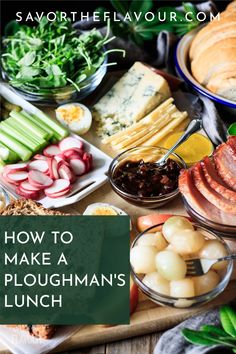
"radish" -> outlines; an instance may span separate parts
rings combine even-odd
[[[54,156],[54,158],[57,162],[58,166],[57,167],[57,171],[60,167],[60,166],[64,164],[68,166],[69,167],[70,167],[69,163],[65,160],[65,157],[61,154],[59,155]]]
[[[54,178],[57,179],[59,178],[58,168],[58,164],[56,160],[54,158],[52,161],[52,170]]]
[[[2,177],[3,175],[4,180],[8,183],[12,184],[19,185],[19,182],[14,181],[10,179],[9,179],[6,172],[3,172]]]
[[[15,172],[18,171],[27,171],[28,165],[27,163],[21,163],[17,164],[12,164],[5,166],[5,170],[9,171],[10,170],[14,170]]]
[[[69,192],[70,192],[70,188],[67,189],[63,191],[58,193],[50,194],[50,196],[48,195],[50,198],[58,198],[63,196]]]
[[[35,160],[45,160],[48,158],[45,156],[40,154],[36,154],[34,157]]]
[[[42,189],[49,187],[53,184],[53,180],[51,178],[39,171],[37,171],[33,170],[29,172],[28,177],[29,182],[31,185],[39,188]]]
[[[86,171],[86,166],[84,161],[83,160],[74,158],[70,160],[70,165],[73,171],[76,175],[83,175]]]
[[[58,165],[57,161],[53,158],[48,158],[47,161],[49,169],[49,174],[50,178],[54,179],[58,179],[59,178],[58,169]]]
[[[85,162],[86,166],[86,172],[88,172],[93,169],[93,158],[91,154],[86,152],[85,152],[83,156],[83,161]]]
[[[55,155],[54,158],[58,163],[61,161],[65,161],[65,158],[63,154],[57,154],[59,155]]]
[[[45,194],[49,197],[59,193],[63,193],[63,191],[65,195],[67,193],[69,188],[70,188],[70,182],[68,180],[64,179],[57,179],[59,180],[55,180],[52,185],[48,188],[45,189]]]
[[[26,191],[31,192],[39,192],[41,189],[37,187],[33,186],[27,181],[24,181],[20,183],[20,188]]]
[[[62,160],[58,162],[58,171],[59,169],[62,165],[64,165],[70,168],[70,164],[66,161],[64,160]]]
[[[71,137],[68,137],[64,139],[59,143],[59,146],[60,150],[64,152],[64,151],[76,148],[81,149],[83,148],[83,142],[75,138]]]
[[[66,158],[70,158],[72,155],[77,154],[81,157],[83,157],[84,151],[82,149],[74,148],[73,149],[65,150],[67,151],[63,152],[63,154]]]
[[[75,176],[74,174],[68,166],[64,164],[63,164],[59,167],[58,171],[60,178],[70,180],[68,181],[73,182],[75,180]]]
[[[49,146],[43,150],[43,154],[48,157],[52,157],[61,153],[61,151],[57,145],[51,145]]]
[[[28,165],[29,170],[35,170],[45,173],[47,173],[49,169],[47,161],[41,160],[37,160],[30,162]]]
[[[39,193],[37,192],[31,191],[27,191],[21,188],[22,187],[17,187],[16,189],[16,193],[21,196],[25,198],[30,199],[37,200],[39,197]]]
[[[24,181],[27,180],[28,176],[28,173],[23,171],[15,171],[17,172],[13,171],[15,172],[9,172],[6,174],[8,178],[8,179],[12,181],[12,183],[19,183]]]
[[[81,157],[81,155],[76,152],[74,152],[74,153],[70,155],[67,159],[70,161],[72,159],[76,159],[83,160],[82,156],[83,157],[83,154]]]

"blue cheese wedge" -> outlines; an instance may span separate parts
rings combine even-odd
[[[98,123],[98,127],[97,131],[99,136],[104,137],[110,136],[130,126],[138,121],[171,96],[170,90],[167,81],[161,76],[153,72],[151,69],[139,62],[136,62],[130,69],[95,105],[93,109],[93,117]]]

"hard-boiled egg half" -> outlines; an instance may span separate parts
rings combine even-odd
[[[87,133],[91,126],[92,122],[92,115],[90,111],[85,105],[78,103],[68,103],[70,104],[66,104],[62,105],[56,109],[56,118],[65,126],[70,130],[75,133],[81,135]]]
[[[128,215],[124,211],[114,206],[107,203],[96,203],[89,205],[84,212],[83,215],[91,215],[95,216],[98,215],[106,215],[110,216],[121,215]]]

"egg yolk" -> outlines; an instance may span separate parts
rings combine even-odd
[[[112,208],[108,208],[102,207],[100,208],[99,208],[94,211],[93,211],[92,215],[117,215],[117,213]]]
[[[65,121],[69,123],[75,121],[75,120],[78,121],[84,116],[84,110],[79,106],[72,105],[65,108],[66,107],[61,107],[56,110],[60,113],[61,118]]]

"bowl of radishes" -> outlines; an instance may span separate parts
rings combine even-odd
[[[2,175],[4,182],[11,185],[17,194],[25,198],[37,200],[46,196],[52,198],[57,198],[65,196],[69,194],[74,184],[80,177],[93,169],[93,155],[86,151],[82,140],[72,137],[68,137],[60,141],[58,145],[53,144],[45,148],[41,154],[36,154],[33,159],[26,163],[6,165],[3,170]]]

